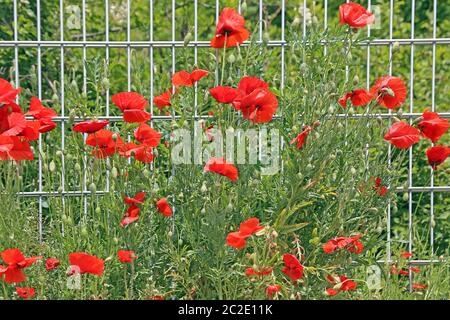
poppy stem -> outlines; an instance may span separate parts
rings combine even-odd
[[[225,69],[226,57],[227,39],[227,34],[225,34],[224,48],[223,53],[222,69],[221,73],[221,77],[220,86],[224,85],[223,84]]]

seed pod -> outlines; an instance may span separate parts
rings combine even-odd
[[[268,32],[264,32],[263,35],[262,40],[265,45],[267,45],[268,44],[270,40],[270,36]]]
[[[353,79],[353,83],[355,87],[356,86],[359,84],[359,78],[356,74]]]
[[[245,0],[241,5],[241,12],[243,12],[247,10],[247,4]]]
[[[89,186],[89,189],[92,194],[95,194],[97,190],[95,183],[92,182]]]
[[[54,161],[52,160],[49,165],[49,170],[50,172],[54,172],[56,169],[56,165]]]
[[[101,212],[101,208],[97,206],[95,210],[95,212],[98,216]]]
[[[111,174],[114,179],[116,179],[118,176],[118,169],[115,167],[113,167],[111,171]]]
[[[234,54],[230,54],[227,59],[228,61],[228,63],[233,64],[236,60],[236,56]]]
[[[193,33],[189,32],[185,35],[183,45],[184,43],[184,47],[187,47],[192,39],[192,34]]]
[[[108,90],[110,87],[110,83],[109,79],[105,77],[105,78],[102,79],[102,85],[105,90]]]

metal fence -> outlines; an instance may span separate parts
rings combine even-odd
[[[64,91],[65,49],[70,48],[82,48],[84,61],[87,57],[87,48],[103,48],[106,60],[108,61],[111,48],[123,48],[127,55],[127,68],[128,90],[131,91],[131,48],[148,48],[150,64],[150,111],[153,115],[153,68],[154,48],[171,48],[172,73],[176,71],[176,48],[184,46],[182,39],[176,39],[176,21],[175,16],[176,0],[165,0],[172,11],[171,28],[172,37],[170,41],[154,40],[154,27],[153,18],[160,13],[154,11],[154,0],[149,0],[150,27],[148,40],[136,41],[131,39],[131,0],[126,1],[127,41],[110,41],[110,23],[109,19],[111,0],[104,0],[105,12],[105,41],[87,41],[86,24],[86,0],[78,1],[81,14],[81,24],[82,36],[80,40],[72,41],[64,39],[65,13],[65,0],[59,0],[59,15],[60,41],[41,40],[41,0],[36,0],[36,40],[20,40],[18,30],[18,7],[21,1],[13,0],[12,12],[6,7],[1,8],[1,14],[12,14],[14,23],[13,40],[0,41],[0,50],[6,48],[14,48],[15,86],[20,86],[19,76],[20,72],[19,57],[19,48],[35,48],[37,52],[38,97],[42,98],[42,78],[41,49],[49,47],[60,49],[60,89],[61,114],[54,120],[61,123],[61,149],[65,148],[65,128],[69,119],[65,103]],[[437,38],[437,24],[438,0],[433,0],[432,38],[415,38],[415,20],[416,0],[411,0],[411,29],[410,38],[393,39],[394,11],[394,0],[388,0],[390,11],[384,15],[389,15],[389,37],[384,39],[375,39],[363,42],[366,47],[367,76],[366,81],[368,89],[374,79],[370,79],[371,57],[371,47],[382,46],[389,48],[389,74],[393,73],[392,57],[394,45],[410,45],[410,98],[408,111],[402,115],[411,122],[422,114],[413,111],[414,69],[414,51],[416,46],[427,46],[431,48],[432,54],[431,110],[435,112],[436,82],[436,45],[450,45],[450,38]],[[409,237],[406,241],[409,251],[413,251],[413,193],[424,192],[430,194],[430,222],[434,215],[434,195],[438,192],[450,192],[450,186],[434,186],[434,173],[431,169],[431,184],[427,186],[416,186],[413,182],[412,169],[413,155],[411,147],[409,151],[408,185],[406,189],[402,187],[398,188],[398,192],[407,192],[409,213],[408,222]],[[72,191],[67,190],[64,181],[65,170],[64,163],[64,153],[62,153],[61,189],[57,191],[44,191],[42,178],[43,174],[42,160],[39,156],[39,190],[19,193],[23,197],[34,197],[39,199],[39,232],[41,241],[43,232],[42,213],[43,197],[61,197],[63,206],[65,197],[72,197],[88,196],[92,193],[86,189],[86,174],[84,178],[84,190]],[[281,49],[280,74],[281,90],[284,86],[285,72],[285,51],[288,44],[285,40],[286,0],[280,0],[281,12],[281,38],[268,41],[267,46]],[[194,9],[193,40],[187,45],[194,51],[194,62],[197,63],[199,47],[209,47],[209,39],[198,39],[198,18],[199,0],[192,0]],[[391,255],[391,203],[387,209],[387,234],[386,261],[390,262],[396,259]],[[122,121],[120,117],[110,115],[109,103],[110,93],[106,91],[106,114],[97,118],[107,119],[113,122]],[[317,1],[324,5],[324,29],[328,28],[329,0]],[[258,5],[259,21],[263,21],[264,0],[254,0],[251,5]],[[425,265],[438,261],[414,259],[409,262],[416,265]],[[221,9],[219,0],[207,2],[215,7],[216,21]],[[172,116],[154,116],[150,121],[172,121]],[[303,7],[303,18],[311,1],[299,0],[299,5]],[[260,22],[257,38],[259,43],[263,43],[263,24]],[[433,255],[434,231],[430,223],[430,232],[431,256]],[[83,71],[83,89],[86,93],[86,67]],[[380,116],[390,122],[393,115],[389,112]],[[307,32],[306,18],[302,20],[303,35]],[[195,97],[195,118],[201,117],[197,114],[197,91]],[[450,118],[450,112],[440,112],[441,117]],[[101,195],[110,191],[107,183],[106,190],[96,192]],[[366,3],[369,10],[373,8],[372,1],[368,0]],[[372,31],[369,26],[366,33],[369,37]],[[42,150],[42,139],[39,139],[39,150]],[[84,207],[87,212],[87,201],[84,197]],[[242,3],[240,0],[238,9],[240,12]],[[387,151],[391,155],[391,147]]]

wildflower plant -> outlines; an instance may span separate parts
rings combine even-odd
[[[380,75],[369,90],[362,89],[353,69],[352,53],[365,39],[359,30],[374,22],[374,16],[358,4],[343,4],[338,13],[341,23],[324,31],[314,23],[305,35],[293,28],[287,32],[284,79],[273,65],[282,52],[259,43],[250,26],[256,26],[233,8],[223,8],[207,53],[195,65],[186,48],[181,49],[178,72],[172,72],[168,66],[161,66],[153,99],[138,72],[130,90],[115,90],[109,86],[110,71],[121,67],[113,61],[103,69],[99,58],[92,63],[86,62],[87,87],[80,90],[78,75],[65,75],[70,86],[66,98],[70,120],[69,126],[58,127],[53,120],[60,108],[59,102],[31,98],[27,113],[14,102],[21,91],[2,78],[0,85],[0,144],[2,199],[4,206],[0,219],[2,260],[0,270],[4,298],[103,299],[316,299],[404,297],[406,285],[399,276],[394,290],[385,280],[405,270],[421,275],[421,270],[409,269],[399,257],[400,263],[381,265],[383,271],[382,288],[374,292],[367,287],[364,268],[385,258],[385,231],[387,203],[396,201],[395,190],[403,173],[405,157],[413,145],[431,142],[437,145],[448,130],[448,121],[427,110],[417,122],[402,120],[400,114],[391,122],[381,117],[388,110],[395,112],[405,103],[407,88],[401,77]],[[266,130],[279,133],[279,171],[274,174],[264,174],[262,156],[254,163],[233,163],[237,150],[222,155],[215,146],[223,142],[213,131],[230,130]],[[174,133],[181,129],[190,137],[199,130],[207,149],[201,151],[201,163],[174,163],[173,152],[178,143]],[[21,199],[19,192],[30,189],[37,183],[45,191],[59,190],[61,197],[41,197],[42,212],[36,212],[36,202]],[[450,153],[447,146],[431,146],[423,156],[435,170],[441,169]],[[67,278],[81,276],[80,289],[66,287]],[[107,105],[117,121],[98,119]],[[43,162],[43,177],[35,176],[38,156]],[[439,272],[439,266],[429,270],[420,280],[424,281]],[[79,199],[63,192],[70,189],[84,190]],[[52,133],[65,135],[64,146],[58,146]],[[39,140],[40,152],[33,152],[29,142]],[[414,290],[426,290],[428,284],[415,282]],[[36,226],[36,213],[43,216],[44,226]],[[149,121],[157,117],[170,117],[170,122]],[[267,146],[267,157],[278,151]],[[42,243],[36,243],[40,229],[43,233]],[[111,100],[105,101],[105,90],[111,93]],[[436,289],[434,297],[442,297],[443,291]],[[65,165],[67,175],[59,174]],[[136,54],[136,65],[143,58]],[[244,147],[252,143],[244,138]]]

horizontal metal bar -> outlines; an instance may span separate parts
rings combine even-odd
[[[17,196],[24,197],[37,197],[41,196],[54,197],[60,197],[65,196],[72,197],[70,196],[78,197],[76,196],[100,195],[104,195],[111,192],[105,191],[96,191],[95,195],[88,191],[67,191],[63,192],[51,191],[41,191],[43,192],[35,191],[29,192],[21,192],[17,193]],[[436,187],[418,187],[404,188],[400,187],[396,189],[396,192],[409,192],[416,193],[423,192],[427,193],[432,192],[450,192],[450,186],[438,186],[440,187],[434,186]]]
[[[140,47],[144,48],[149,47],[157,47],[164,48],[181,47],[185,46],[184,41],[55,41],[13,40],[0,42],[0,47],[85,47],[103,48],[108,47],[116,48],[125,47]],[[362,46],[380,46],[393,44],[406,45],[412,44],[417,45],[450,44],[450,38],[426,38],[416,39],[376,39],[361,41],[355,44]],[[270,47],[276,47],[287,46],[290,42],[278,40],[268,41],[266,45]],[[186,46],[191,47],[210,47],[210,41],[192,41]],[[324,40],[320,42],[325,45],[333,42],[332,40],[328,41]],[[251,43],[247,41],[240,46],[247,46]],[[256,44],[261,44],[261,41],[255,41]]]
[[[403,118],[417,118],[423,115],[420,113],[404,113],[400,116],[395,114],[382,114],[384,113],[376,115],[372,114],[371,115],[361,114],[354,114],[350,115],[342,114],[336,114],[335,116],[339,118],[363,118],[370,117],[374,119],[378,117],[385,119],[391,119],[392,117]],[[123,116],[93,116],[91,117],[100,120],[108,120],[111,122],[123,122]],[[182,118],[182,116],[174,116],[176,117],[168,116],[152,116],[151,120],[162,121],[167,121],[176,120]],[[58,122],[68,122],[71,117],[65,116],[58,116],[53,118],[53,121]],[[200,120],[213,119],[214,116],[205,115],[203,116],[194,116],[193,118],[196,120]],[[450,112],[444,112],[442,113],[437,113],[443,118],[450,118]],[[76,117],[71,119],[74,122],[81,122],[87,120],[84,118]],[[280,116],[274,116],[273,119],[280,119]],[[32,117],[27,117],[28,120],[32,120]]]
[[[435,259],[433,260],[411,260],[406,263],[409,265],[426,265],[437,264],[445,262],[445,260],[439,260]],[[391,260],[377,260],[377,263],[384,264],[393,264],[399,261]]]

